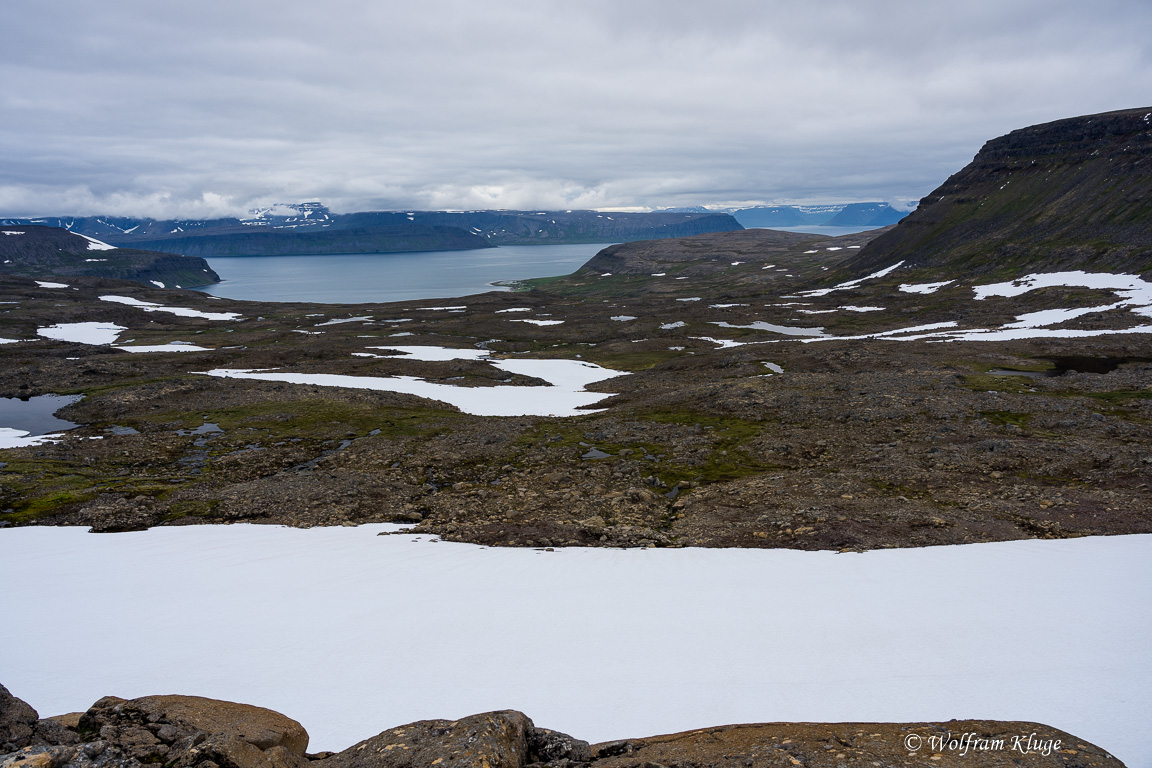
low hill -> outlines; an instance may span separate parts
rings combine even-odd
[[[1021,129],[987,142],[971,162],[921,201],[918,208],[891,231],[875,240],[844,268],[866,271],[904,261],[906,268],[928,268],[942,278],[976,275],[1010,276],[1036,270],[1091,269],[1100,271],[1147,272],[1152,267],[1152,113],[1152,107],[1071,118]]]
[[[694,294],[723,296],[738,292],[758,293],[780,290],[784,284],[794,285],[819,278],[844,261],[885,230],[879,229],[835,237],[820,234],[778,231],[770,229],[750,229],[737,231],[708,233],[685,238],[641,241],[613,245],[603,249],[572,275],[519,281],[520,286],[569,295],[625,296]]]
[[[180,287],[189,287],[219,282],[220,278],[203,258],[147,250],[120,248],[55,227],[31,225],[0,227],[0,273],[36,278],[101,277]]]

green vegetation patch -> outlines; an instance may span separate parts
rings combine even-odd
[[[149,417],[153,421],[178,425],[187,429],[197,428],[202,422],[215,423],[226,432],[240,428],[267,430],[271,438],[278,440],[288,438],[326,439],[344,436],[351,431],[362,435],[375,429],[384,437],[396,438],[429,434],[442,429],[446,422],[462,417],[458,412],[428,408],[387,407],[369,403],[335,401],[325,398],[261,401],[239,407],[198,412],[195,416],[172,412]]]
[[[702,466],[691,467],[678,465],[673,462],[661,462],[661,478],[667,481],[694,480],[707,484],[734,480],[771,471],[779,471],[791,468],[782,465],[764,462],[755,459],[744,450],[744,444],[758,436],[764,427],[762,423],[743,419],[711,416],[685,411],[653,412],[637,414],[637,418],[660,423],[699,427],[710,430],[713,436],[713,446]]]
[[[1029,424],[1033,416],[1031,413],[1021,413],[1005,411],[981,411],[980,414],[988,421],[993,424],[1001,426],[1015,426],[1023,428]]]
[[[1013,394],[1024,394],[1033,391],[1031,379],[1023,376],[983,374],[969,374],[964,376],[963,386],[972,391],[979,392],[999,392]]]

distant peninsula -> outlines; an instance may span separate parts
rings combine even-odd
[[[219,276],[203,258],[137,248],[117,247],[101,240],[73,233],[57,227],[38,225],[0,226],[0,274],[37,278],[99,277],[124,280],[170,288],[192,287],[220,282]]]

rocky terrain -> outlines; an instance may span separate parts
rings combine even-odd
[[[59,414],[81,425],[51,442],[5,449],[0,464],[0,525],[85,524],[100,532],[203,522],[253,521],[306,526],[401,521],[450,540],[514,546],[730,546],[844,550],[1152,531],[1152,452],[1146,436],[1152,408],[1152,288],[1138,275],[1095,274],[996,285],[976,267],[963,275],[965,239],[950,264],[891,251],[913,231],[928,253],[964,226],[937,222],[937,194],[894,228],[836,238],[755,229],[612,246],[571,276],[527,282],[525,292],[377,305],[323,305],[243,302],[88,278],[47,286],[14,276],[0,282],[0,396],[25,398],[50,393],[83,396]],[[1054,155],[1061,167],[1096,167],[1097,146],[1136,146],[1133,112],[1036,127],[990,143],[981,156]],[[610,368],[583,389],[590,407],[562,416],[528,409],[483,416],[444,401],[460,394],[547,396],[549,383],[520,364],[560,359]],[[1118,246],[1080,267],[1117,272],[1142,252],[1139,232],[1113,228]],[[64,327],[87,322],[113,329],[107,340],[68,341]],[[389,346],[446,347],[453,359],[417,359]],[[1008,277],[1056,270],[1037,256]],[[443,387],[389,392],[390,380]],[[944,185],[976,184],[980,174],[966,170]],[[1136,175],[1147,161],[1132,155],[1126,164]],[[231,379],[229,371],[265,371]]]
[[[0,274],[49,279],[85,276],[114,278],[148,284],[192,287],[219,282],[219,277],[204,259],[192,256],[130,248],[113,248],[100,241],[95,241],[59,228],[36,225],[0,226]]]
[[[150,696],[128,700],[110,696],[100,699],[85,712],[40,719],[35,710],[0,685],[0,768],[131,768],[151,764],[183,768],[417,768],[448,765],[463,768],[593,767],[598,768],[754,768],[805,766],[819,768],[849,765],[911,765],[1015,767],[1123,768],[1121,762],[1098,747],[1065,732],[1037,723],[965,720],[936,723],[786,723],[717,726],[682,733],[592,744],[562,733],[538,727],[524,714],[509,710],[479,714],[457,720],[426,720],[392,728],[338,753],[307,753],[308,734],[298,722],[269,709],[191,696]]]
[[[1051,287],[1011,299],[970,300],[971,289],[948,286],[949,300],[867,285],[822,296],[765,301],[768,290],[788,295],[818,244],[831,265],[849,251],[818,237],[794,247],[795,271],[769,272],[753,264],[728,269],[756,273],[758,294],[692,301],[696,296],[648,294],[638,299],[529,293],[489,293],[461,300],[354,306],[245,303],[111,282],[77,280],[68,288],[43,288],[19,277],[0,281],[0,338],[33,340],[0,345],[0,395],[23,398],[48,393],[84,395],[59,414],[81,425],[54,443],[5,450],[0,471],[0,519],[9,524],[87,524],[104,531],[196,522],[253,521],[309,526],[404,520],[450,539],[504,545],[724,546],[844,549],[1151,531],[1152,454],[1147,444],[1152,357],[1148,334],[941,343],[781,335],[755,327],[756,322],[842,337],[958,319],[994,327],[1025,311],[1098,299],[1101,291]],[[374,377],[409,376],[460,387],[535,387],[544,381],[498,369],[485,360],[419,361],[380,348],[391,344],[488,350],[495,360],[564,358],[599,364],[623,374],[588,386],[607,395],[588,416],[474,416],[441,402],[383,391],[204,376],[211,369],[267,369]],[[38,336],[38,329],[72,322],[102,322],[123,327],[122,345],[67,343]],[[236,321],[186,317],[100,299],[111,294],[142,302],[241,316]],[[1130,326],[1130,311],[1087,314],[1065,323],[1081,329]],[[138,353],[130,348],[192,341],[201,351]],[[887,307],[876,312],[827,311],[848,305]]]

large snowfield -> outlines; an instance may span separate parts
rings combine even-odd
[[[796,721],[912,721],[983,718],[1041,721],[1095,742],[1134,768],[1152,767],[1152,616],[1147,597],[1152,580],[1152,535],[1013,542],[843,554],[778,550],[709,550],[501,549],[439,542],[409,534],[376,536],[394,525],[299,529],[269,526],[184,526],[121,534],[89,534],[82,527],[0,529],[0,609],[8,629],[0,646],[0,681],[46,716],[85,708],[102,695],[195,694],[271,707],[301,721],[312,736],[311,750],[340,749],[403,722],[509,708],[524,710],[538,724],[593,741],[649,735],[733,722]]]

